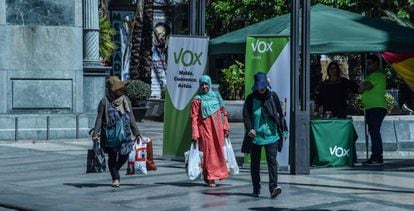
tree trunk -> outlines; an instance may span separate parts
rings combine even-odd
[[[151,58],[152,38],[153,6],[153,0],[137,0],[137,6],[134,20],[134,24],[132,34],[132,45],[130,65],[130,75],[131,79],[138,79],[148,83],[150,83],[151,79]]]

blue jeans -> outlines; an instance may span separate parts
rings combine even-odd
[[[366,124],[368,125],[368,129],[371,139],[371,158],[377,160],[382,160],[383,158],[383,150],[382,139],[380,131],[381,126],[387,112],[388,111],[384,108],[372,108],[366,110]]]
[[[273,143],[265,145],[258,145],[253,143],[252,145],[251,154],[251,165],[250,167],[251,171],[251,175],[253,186],[253,191],[259,193],[261,188],[260,183],[260,165],[262,146],[264,146],[266,154],[266,157],[269,175],[269,188],[270,194],[273,190],[273,189],[277,187],[278,177],[278,170],[276,157],[277,155],[277,150],[278,142]]]

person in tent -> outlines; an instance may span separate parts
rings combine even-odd
[[[348,105],[347,100],[349,99],[349,95],[353,93],[357,93],[358,89],[358,84],[348,79],[341,76],[341,70],[339,64],[336,61],[330,62],[327,68],[327,80],[324,81],[319,89],[316,101],[319,108],[319,112],[324,114],[330,111],[333,117],[344,119],[347,117],[347,109]]]
[[[358,90],[362,97],[362,101],[365,111],[365,119],[371,139],[371,154],[370,159],[362,163],[365,166],[383,166],[383,152],[382,139],[380,131],[382,123],[386,115],[387,111],[385,96],[386,82],[386,77],[384,73],[380,68],[379,58],[376,54],[371,54],[367,56],[367,67],[368,75],[366,79],[361,83]]]

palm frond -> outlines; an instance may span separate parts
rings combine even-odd
[[[99,24],[100,28],[99,39],[99,51],[100,55],[103,59],[108,60],[111,58],[113,50],[114,50],[118,47],[117,46],[112,39],[116,32],[114,28],[112,28],[109,19],[105,16],[101,17],[100,16]]]

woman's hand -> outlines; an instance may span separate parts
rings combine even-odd
[[[92,136],[92,141],[95,142],[99,142],[100,140],[100,136],[99,135],[96,135]]]
[[[256,135],[256,131],[253,129],[252,129],[248,132],[248,136],[252,138],[254,138]]]
[[[230,136],[229,135],[230,131],[226,130],[224,130],[224,135],[226,138]]]

